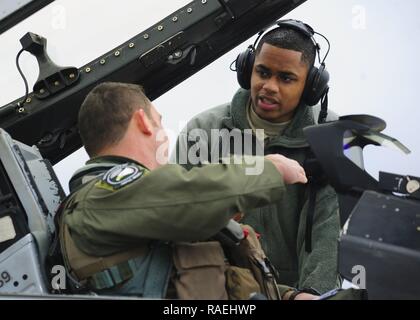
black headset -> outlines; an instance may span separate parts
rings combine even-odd
[[[280,20],[267,28],[270,28],[276,24],[279,28],[286,28],[295,30],[299,32],[312,40],[317,53],[320,65],[319,68],[312,66],[308,74],[304,92],[303,90],[302,101],[309,106],[314,106],[319,102],[321,98],[325,97],[329,89],[328,82],[330,77],[325,65],[325,60],[328,55],[330,48],[329,40],[324,36],[316,32],[308,25],[300,21],[290,19],[288,20]],[[234,63],[238,81],[241,87],[247,90],[250,90],[251,78],[255,58],[256,46],[259,40],[267,29],[266,29],[259,32],[258,36],[254,44],[249,46],[244,52],[240,53]],[[323,37],[328,43],[328,50],[322,62],[320,56],[320,46],[314,38],[314,34],[317,34]],[[272,29],[272,31],[277,29]]]

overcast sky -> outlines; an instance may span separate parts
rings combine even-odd
[[[376,177],[379,170],[420,176],[420,147],[418,132],[420,113],[417,99],[419,66],[418,62],[420,23],[419,16],[420,0],[397,0],[309,0],[285,17],[304,21],[328,37],[332,45],[330,54],[326,62],[331,76],[330,108],[341,115],[354,114],[371,114],[383,118],[389,126],[383,132],[398,139],[413,151],[407,156],[393,149],[370,147],[364,152],[367,171]],[[29,30],[48,38],[48,54],[59,65],[81,66],[122,43],[190,1],[178,0],[163,1],[151,0],[106,0],[58,0],[0,36],[0,107],[24,94],[24,86],[14,64],[15,57],[20,48],[19,39]],[[164,123],[171,133],[171,146],[173,146],[178,131],[194,115],[209,108],[229,101],[237,88],[236,75],[229,70],[229,66],[239,53],[251,43],[250,39],[155,101],[155,105],[163,115]],[[54,167],[65,189],[70,175],[87,160],[83,148]],[[36,60],[25,52],[21,59],[21,64],[32,88],[38,74]],[[319,39],[322,49],[327,49],[323,41]]]

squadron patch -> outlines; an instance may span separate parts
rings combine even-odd
[[[127,163],[120,165],[114,167],[104,174],[98,186],[107,189],[117,190],[126,185],[136,180],[142,176],[145,171],[133,164]]]

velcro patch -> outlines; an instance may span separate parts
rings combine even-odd
[[[106,186],[111,188],[112,190],[116,190],[121,188],[140,178],[144,174],[144,170],[135,165],[130,163],[119,165],[114,167],[104,174],[99,184],[103,187]]]

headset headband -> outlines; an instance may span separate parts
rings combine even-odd
[[[315,32],[313,28],[309,25],[301,21],[292,19],[287,19],[285,20],[279,20],[259,32],[257,38],[254,43],[253,48],[256,49],[258,42],[265,33],[269,29],[274,26],[280,27],[285,27],[299,32],[311,39],[317,52],[318,56],[319,63],[322,64],[324,63],[328,54],[330,50],[330,44],[327,38],[323,35],[317,32]],[[328,50],[321,62],[320,51],[320,46],[317,42],[314,37],[315,33],[319,35],[325,39],[328,45]]]

